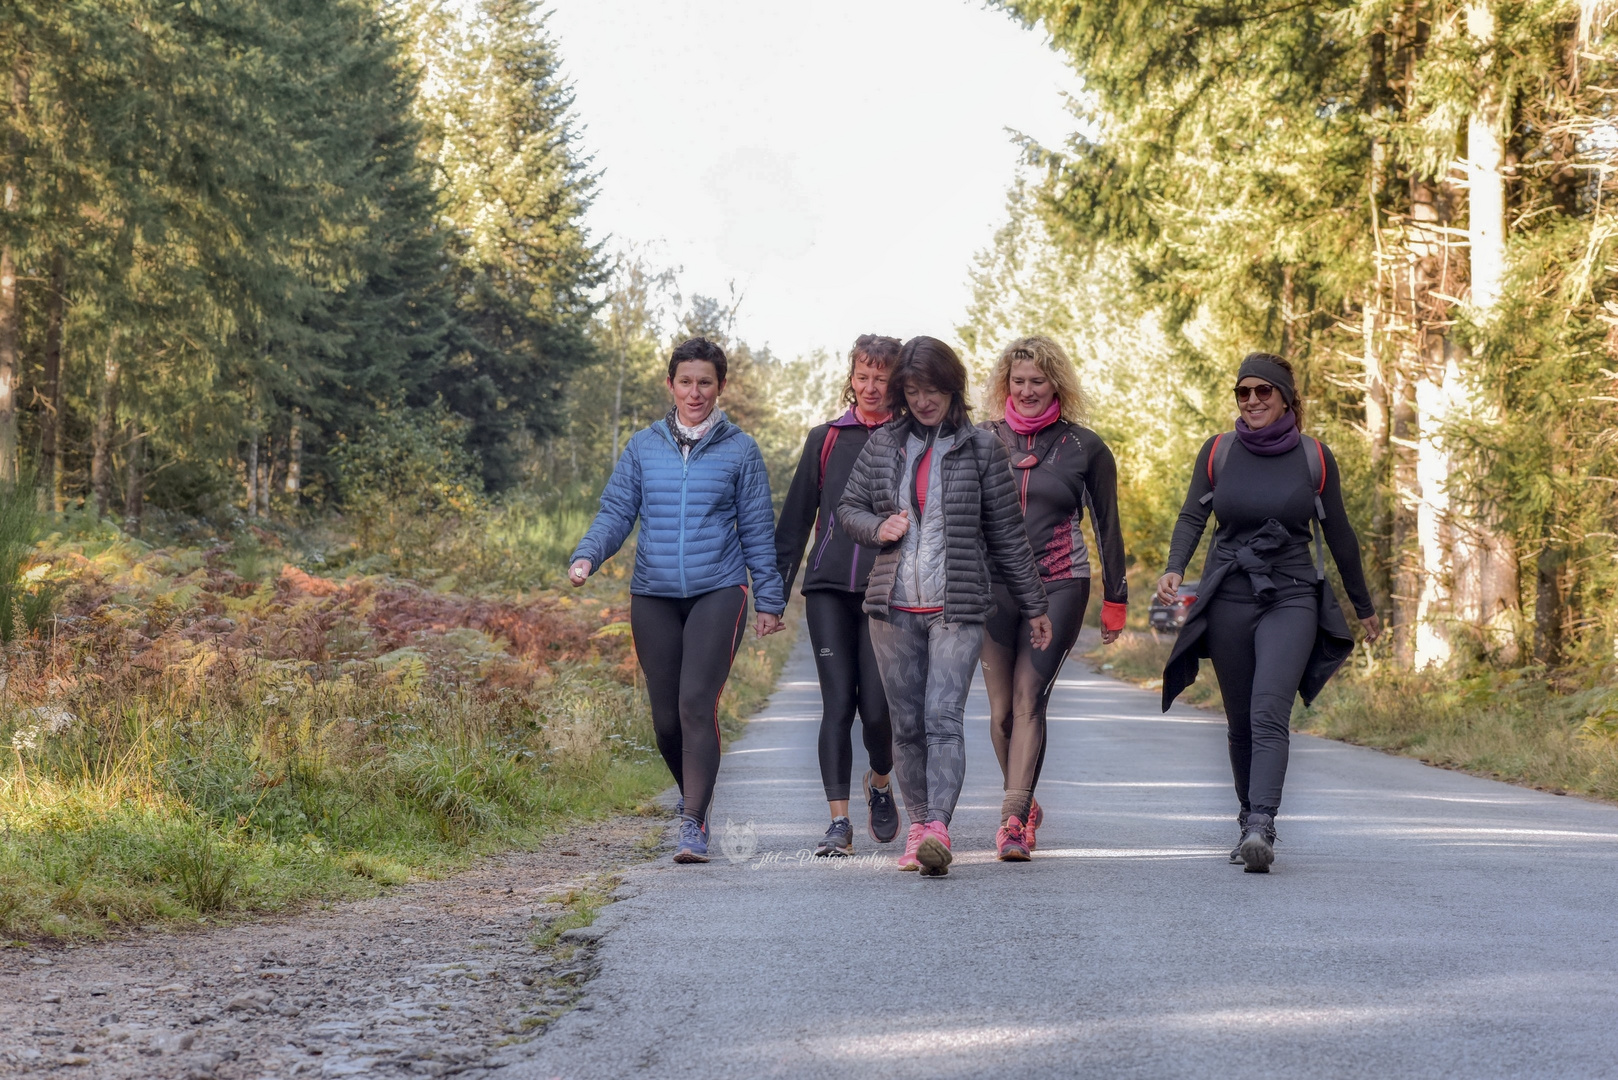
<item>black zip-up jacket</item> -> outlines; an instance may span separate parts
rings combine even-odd
[[[1024,516],[1025,525],[1042,582],[1092,577],[1090,556],[1080,528],[1088,506],[1098,544],[1104,603],[1115,607],[1120,629],[1127,596],[1125,554],[1117,506],[1117,465],[1112,453],[1096,432],[1060,419],[1033,435],[1018,434],[1003,419],[979,425],[993,432],[1007,449]],[[1031,468],[1017,467],[1029,454],[1038,458]]]
[[[777,565],[789,595],[812,530],[815,536],[801,591],[836,590],[863,594],[878,550],[858,544],[838,522],[837,507],[855,463],[872,432],[850,409],[842,417],[811,429],[777,523],[775,536]],[[821,461],[826,439],[833,430],[838,431],[822,473]]]
[[[996,564],[1024,619],[1046,614],[1049,605],[1033,561],[1004,447],[990,432],[971,426],[931,466],[940,470],[945,531],[945,594],[943,615],[947,622],[982,623],[992,605],[988,563]],[[887,619],[901,543],[881,543],[877,534],[883,523],[903,505],[898,485],[910,476],[906,446],[913,422],[907,418],[887,423],[873,433],[858,458],[838,506],[839,521],[855,540],[880,549],[867,584],[864,610],[875,618]]]

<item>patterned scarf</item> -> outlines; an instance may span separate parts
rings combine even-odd
[[[678,420],[678,408],[672,405],[665,417],[668,427],[683,456],[689,456],[690,450],[712,429],[718,418],[718,410],[711,411],[702,423],[694,427],[687,427]]]

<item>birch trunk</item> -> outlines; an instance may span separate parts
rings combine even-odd
[[[1506,270],[1506,213],[1504,120],[1498,84],[1492,72],[1496,28],[1494,14],[1487,0],[1475,0],[1466,10],[1467,32],[1481,52],[1478,98],[1469,117],[1467,158],[1470,301],[1475,322],[1486,327],[1492,320],[1502,294]],[[1515,656],[1515,618],[1519,605],[1517,563],[1507,535],[1498,527],[1495,509],[1464,499],[1453,515],[1454,613],[1471,628],[1486,652],[1509,663]],[[1498,407],[1476,378],[1479,358],[1471,358],[1467,371],[1459,371],[1451,399],[1470,418],[1487,422],[1499,420]]]

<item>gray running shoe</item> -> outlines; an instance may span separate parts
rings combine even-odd
[[[1229,865],[1243,865],[1243,860],[1241,856],[1241,837],[1245,832],[1245,828],[1248,816],[1248,811],[1239,811],[1238,818],[1238,841],[1229,854]]]
[[[852,827],[849,817],[839,817],[834,819],[814,852],[817,857],[845,857],[853,854],[852,837]]]
[[[1266,814],[1251,813],[1245,825],[1239,851],[1247,873],[1267,873],[1275,858],[1274,845],[1276,838],[1272,817]]]
[[[893,841],[899,829],[900,820],[892,790],[893,781],[890,775],[888,792],[876,791],[871,784],[873,772],[868,769],[862,780],[869,810],[869,832],[875,842],[883,844]]]

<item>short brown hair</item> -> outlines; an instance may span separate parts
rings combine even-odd
[[[861,362],[890,372],[899,357],[902,344],[898,338],[871,334],[863,334],[856,339],[849,356],[849,375],[841,395],[842,404],[852,407],[856,402],[852,379],[856,365]]]

